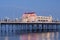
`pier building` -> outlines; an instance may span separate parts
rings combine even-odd
[[[52,20],[52,16],[37,16],[37,17],[36,21],[41,22],[52,22],[53,18]]]
[[[52,16],[37,16],[35,12],[27,12],[29,13],[24,13],[22,17],[22,22],[52,22],[53,18],[52,20]]]
[[[35,12],[27,12],[29,13],[24,13],[22,17],[22,22],[32,22],[36,21],[37,15],[36,16]]]

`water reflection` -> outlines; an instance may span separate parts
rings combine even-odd
[[[0,34],[0,40],[60,40],[60,32],[44,32],[40,33],[34,33],[22,34],[15,34],[11,35],[13,34],[8,35],[4,35],[4,33],[2,34]],[[3,35],[3,36],[2,37],[2,35]]]
[[[19,40],[60,40],[60,35],[59,37],[60,33],[60,32],[50,32],[46,33],[35,33],[24,35],[22,36],[24,37],[20,36],[21,39]]]
[[[5,40],[8,40],[8,36],[7,37],[6,35]]]

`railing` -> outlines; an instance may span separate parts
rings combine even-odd
[[[28,22],[16,21],[0,21],[0,23],[60,23],[60,21],[58,22],[36,22],[38,21],[34,22]]]
[[[60,21],[54,21],[48,22],[49,21],[42,22],[44,21],[40,22],[42,21],[34,21],[28,22],[24,22],[21,20],[0,20],[0,23],[60,23]]]

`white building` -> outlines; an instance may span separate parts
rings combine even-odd
[[[29,13],[24,13],[22,17],[22,22],[52,22],[52,16],[38,16],[34,13],[36,12],[27,12]]]
[[[29,13],[24,13],[22,17],[22,21],[25,22],[32,22],[36,21],[37,16],[36,16],[35,12],[27,12]]]
[[[37,16],[37,17],[36,21],[41,22],[52,22],[52,16]]]

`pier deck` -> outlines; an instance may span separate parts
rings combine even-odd
[[[0,24],[60,24],[60,22],[0,22]]]
[[[1,33],[4,29],[5,32],[19,32],[23,31],[26,32],[24,31],[28,32],[27,31],[31,32],[35,31],[33,32],[40,31],[38,32],[47,31],[50,30],[48,31],[56,30],[60,30],[60,22],[27,22],[29,23],[25,22],[26,23],[22,22],[0,22],[0,29]]]

